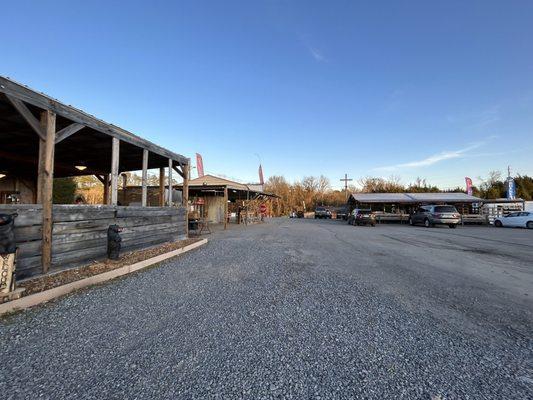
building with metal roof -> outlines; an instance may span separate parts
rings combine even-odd
[[[208,174],[189,181],[188,188],[189,195],[192,202],[193,210],[200,218],[206,218],[209,222],[216,223],[222,223],[226,226],[228,222],[233,222],[240,223],[243,218],[248,215],[257,216],[259,204],[269,202],[266,200],[278,198],[276,195],[264,192],[262,186],[251,184],[245,184]],[[179,190],[181,185],[174,186]]]
[[[456,205],[459,210],[467,211],[472,209],[472,205],[483,202],[483,199],[463,193],[449,192],[431,192],[429,193],[352,193],[349,198],[348,203],[350,209],[357,208],[368,208],[377,211],[401,213],[410,213],[415,208],[420,205],[429,204],[449,204]]]
[[[431,192],[429,193],[354,193],[350,196],[350,200],[356,202],[369,204],[372,203],[395,203],[410,204],[433,203],[445,203],[449,202],[454,203],[473,203],[484,201],[480,198],[463,193],[447,192]]]

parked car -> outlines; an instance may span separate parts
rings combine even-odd
[[[497,217],[494,221],[494,225],[497,227],[525,227],[529,229],[533,229],[533,212],[525,211],[520,212],[513,212],[502,217]]]
[[[369,209],[354,209],[348,218],[348,223],[355,226],[364,225],[369,225],[373,227],[376,225],[376,221],[375,214]]]
[[[314,218],[317,219],[319,218],[324,219],[322,218],[330,219],[332,218],[332,214],[330,210],[324,207],[316,207],[315,212]]]
[[[303,218],[305,217],[304,212],[305,211],[297,211],[297,218]]]
[[[347,220],[348,216],[348,212],[346,208],[340,208],[336,213],[336,219],[338,219]]]
[[[290,218],[297,218],[297,213],[295,211],[291,211],[293,212],[290,212],[289,217]]]
[[[426,227],[431,227],[440,224],[447,225],[451,228],[455,228],[461,221],[459,213],[455,207],[451,205],[426,205],[418,208],[409,218],[409,224],[412,225],[422,224]]]

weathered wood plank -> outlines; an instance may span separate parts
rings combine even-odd
[[[162,207],[165,205],[164,193],[165,187],[165,170],[164,168],[160,168],[159,173],[159,206]]]
[[[145,216],[164,216],[181,215],[185,215],[185,209],[182,207],[171,207],[161,208],[151,207],[147,207],[141,210],[131,210],[127,208],[118,209],[116,214],[117,218]]]
[[[22,266],[20,269],[17,265],[16,275],[17,280],[18,279],[22,279],[34,276],[37,276],[41,274],[40,257],[39,258],[39,264],[37,265],[32,265]]]
[[[55,211],[53,215],[54,222],[82,221],[93,220],[111,219],[115,218],[115,210],[86,210],[80,209],[79,212],[67,212]]]
[[[64,128],[58,132],[56,134],[55,142],[56,144],[76,133],[85,127],[85,125],[78,123],[74,123]]]
[[[132,133],[113,125],[98,119],[80,110],[62,103],[45,95],[36,92],[24,86],[5,78],[0,77],[0,92],[28,103],[44,109],[48,109],[74,122],[80,123],[86,126],[111,136],[148,150],[153,153],[158,154],[166,158],[171,158],[183,164],[188,164],[188,158],[156,145]]]
[[[42,226],[42,267],[43,273],[47,272],[51,264],[52,228],[53,223],[52,216],[53,181],[54,171],[54,158],[55,144],[56,122],[56,114],[48,110],[41,112],[41,127],[46,136],[44,142],[44,152],[39,156],[45,158],[39,160],[39,178],[41,197],[43,207],[42,214],[43,219]]]
[[[14,229],[15,239],[17,243],[20,243],[28,241],[41,241],[42,237],[42,228],[40,225],[26,226],[19,226],[15,225]]]
[[[133,227],[129,228],[125,228],[121,235],[124,239],[132,236],[139,235],[143,236],[152,234],[173,232],[176,231],[184,231],[185,227],[185,222],[176,222],[178,223],[166,224],[163,225],[159,224]],[[53,241],[53,245],[75,242],[80,242],[102,238],[107,238],[107,228],[105,229],[100,229],[92,231],[62,234],[54,234]]]
[[[116,211],[117,207],[110,205],[70,205],[54,205],[54,212],[58,212],[58,213],[62,212],[66,213],[67,212],[76,212],[80,210],[89,212],[90,211],[102,211],[100,210],[109,211]]]
[[[15,220],[15,227],[22,227],[42,224],[42,206],[25,207],[21,207],[21,205],[17,205],[17,207],[8,207],[8,205],[2,205],[0,208],[0,213],[8,213],[6,214],[18,213],[18,216]]]
[[[54,267],[58,266],[75,261],[88,260],[97,259],[106,255],[106,248],[101,246],[97,246],[99,247],[87,248],[83,251],[77,249],[73,251],[64,252],[62,253],[54,254],[52,258],[52,263]]]
[[[27,107],[21,100],[6,93],[5,95],[10,102],[17,110],[26,121],[42,140],[45,140],[46,136],[46,132],[43,129],[39,121],[31,112]]]
[[[118,184],[119,162],[120,146],[120,142],[117,138],[113,137],[112,142],[112,151],[111,174],[111,205],[117,205],[118,199]]]
[[[109,175],[108,173],[104,175],[104,179],[103,186],[104,184],[103,197],[103,204],[108,205],[110,202],[109,196],[110,182],[110,173]]]
[[[184,173],[176,166],[171,167],[183,178],[184,178]]]
[[[53,231],[54,235],[60,234],[77,233],[105,230],[112,224],[117,224],[122,227],[129,227],[151,225],[155,225],[167,223],[177,223],[184,222],[184,217],[179,215],[174,215],[172,216],[138,217],[117,218],[77,221],[55,223]]]
[[[25,258],[17,259],[17,263],[16,267],[18,272],[33,268],[38,268],[38,269],[40,273],[42,268],[41,265],[41,256],[39,255],[37,256]]]
[[[83,252],[89,248],[100,247],[105,250],[107,247],[107,237],[104,236],[99,238],[88,240],[79,241],[62,243],[54,243],[53,248],[53,254],[56,255],[67,252],[77,250]]]
[[[42,240],[34,241],[21,242],[17,243],[18,252],[17,255],[18,259],[29,258],[29,257],[40,256],[42,253]]]
[[[147,173],[149,157],[149,151],[145,149],[143,149],[142,170],[142,184],[141,203],[142,207],[146,207],[147,203]]]
[[[169,163],[168,170],[168,185],[167,202],[167,206],[172,207],[173,200],[172,199],[173,188],[172,183],[172,179],[173,163],[172,159],[169,158],[168,163]]]

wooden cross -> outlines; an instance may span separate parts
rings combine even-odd
[[[349,178],[348,178],[347,174],[344,175],[346,176],[342,179],[339,180],[344,182],[345,188],[346,198],[348,198],[348,183],[349,181],[353,181],[353,179]]]

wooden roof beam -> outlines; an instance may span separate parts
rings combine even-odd
[[[184,174],[178,167],[174,166],[172,168],[183,178],[184,178]]]
[[[73,122],[82,124],[90,128],[141,148],[148,150],[152,153],[168,158],[183,164],[189,164],[189,159],[182,155],[175,153],[114,125],[101,120],[89,114],[71,106],[68,106],[44,94],[40,93],[7,78],[0,76],[0,92],[17,99],[45,110],[49,110],[64,118],[71,120]]]
[[[78,123],[74,123],[64,128],[58,132],[56,134],[55,144],[56,144],[67,138],[85,127],[85,125]]]
[[[5,95],[10,102],[17,110],[20,114],[38,135],[44,141],[46,138],[45,134],[42,128],[38,119],[36,118],[22,101],[6,93]]]

